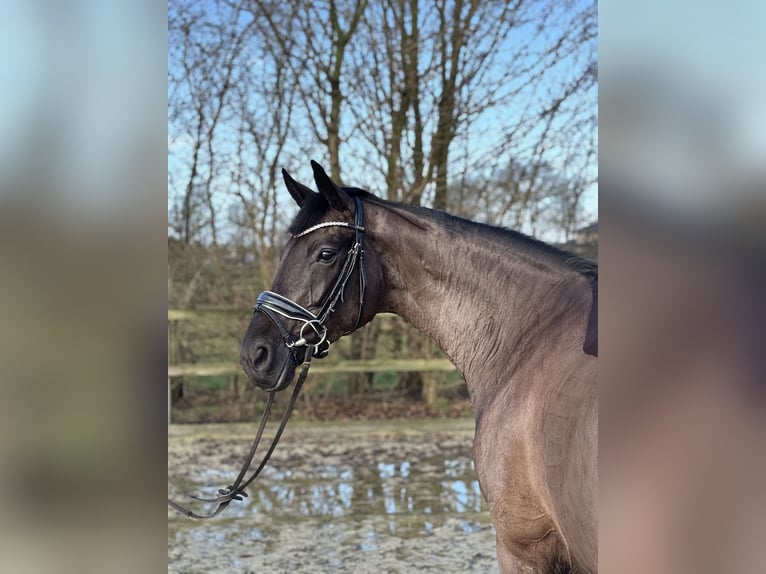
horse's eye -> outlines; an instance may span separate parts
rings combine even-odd
[[[328,263],[334,260],[336,256],[336,252],[332,250],[328,249],[322,249],[319,253],[317,257],[317,261],[322,262]]]

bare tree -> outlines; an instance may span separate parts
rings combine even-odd
[[[240,63],[239,58],[251,32],[252,23],[242,24],[241,9],[219,0],[213,0],[210,4],[191,6],[180,0],[171,0],[169,4],[169,121],[171,136],[187,144],[183,152],[188,156],[179,160],[186,165],[186,181],[180,201],[181,239],[187,244],[198,235],[204,225],[208,230],[210,242],[215,246],[218,242],[217,202],[214,197],[214,185],[222,151],[216,147],[217,130],[224,121],[230,95]],[[202,225],[194,225],[195,218],[201,219],[195,209],[203,206],[208,210]],[[195,202],[195,195],[202,200]]]
[[[596,2],[538,0],[350,0],[215,0],[202,4],[171,0],[169,11],[169,186],[175,192],[169,206],[169,227],[183,244],[200,240],[237,251],[236,259],[245,262],[246,287],[229,288],[246,298],[272,278],[280,232],[295,206],[283,202],[278,168],[305,165],[307,155],[326,162],[336,182],[346,176],[389,199],[430,206],[531,232],[547,226],[568,237],[578,227],[582,197],[596,182]],[[431,354],[431,345],[398,328],[392,330],[396,345],[424,355]],[[362,358],[376,347],[377,330],[347,349],[349,358]],[[412,376],[410,390],[418,388],[417,376]]]
[[[308,2],[297,0],[276,3],[269,0],[251,0],[250,7],[262,35],[267,35],[274,40],[267,46],[272,57],[291,72],[294,82],[291,88],[297,92],[304,109],[303,120],[310,126],[316,141],[327,149],[331,178],[341,182],[341,144],[343,140],[343,121],[346,114],[343,108],[347,98],[343,88],[348,85],[346,69],[347,50],[357,31],[362,16],[367,6],[367,0],[340,3],[335,0]]]
[[[388,0],[368,6],[352,49],[350,110],[354,115],[356,130],[366,145],[348,146],[359,161],[379,167],[387,198],[422,204],[534,231],[554,195],[561,196],[561,182],[550,176],[555,152],[565,143],[576,153],[583,144],[583,105],[595,108],[594,76],[596,11],[594,3],[577,10],[574,1],[560,4],[533,0],[510,2],[467,0]],[[568,198],[574,214],[584,189],[581,185]],[[586,162],[594,165],[595,156],[589,155]],[[574,152],[567,165],[574,167]],[[410,384],[419,385],[414,374]]]
[[[232,221],[237,227],[256,263],[259,273],[255,284],[265,287],[268,278],[273,277],[276,262],[279,231],[286,227],[285,214],[280,207],[279,199],[281,187],[280,169],[287,159],[286,145],[294,133],[290,126],[295,102],[295,93],[291,88],[292,78],[288,71],[272,58],[269,50],[259,50],[251,60],[254,64],[238,83],[234,92],[234,116],[232,123],[236,145],[235,160],[232,164],[229,176],[233,186],[233,192],[239,203],[232,213]]]

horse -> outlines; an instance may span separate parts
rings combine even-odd
[[[241,347],[240,363],[252,383],[270,392],[288,387],[301,362],[326,355],[330,344],[369,322],[377,313],[396,313],[433,340],[463,375],[475,416],[474,462],[481,491],[488,504],[495,532],[498,563],[502,573],[597,573],[597,347],[598,265],[515,231],[477,223],[439,211],[384,200],[361,188],[337,186],[318,163],[311,161],[317,192],[282,171],[287,190],[300,208],[290,227],[271,290],[260,295]]]

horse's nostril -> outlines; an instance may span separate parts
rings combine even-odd
[[[252,354],[252,365],[256,368],[260,365],[265,362],[268,357],[268,351],[267,347],[263,346],[257,346]]]

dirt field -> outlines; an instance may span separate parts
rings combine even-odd
[[[494,552],[494,534],[470,459],[473,423],[471,419],[387,421],[380,423],[290,423],[264,474],[249,488],[249,499],[235,503],[213,520],[195,521],[168,509],[168,571],[176,573],[217,572],[255,573],[388,572],[498,572]],[[216,425],[173,425],[169,431],[168,461],[169,495],[185,503],[182,492],[209,495],[232,481],[248,449],[255,424],[220,424]]]

